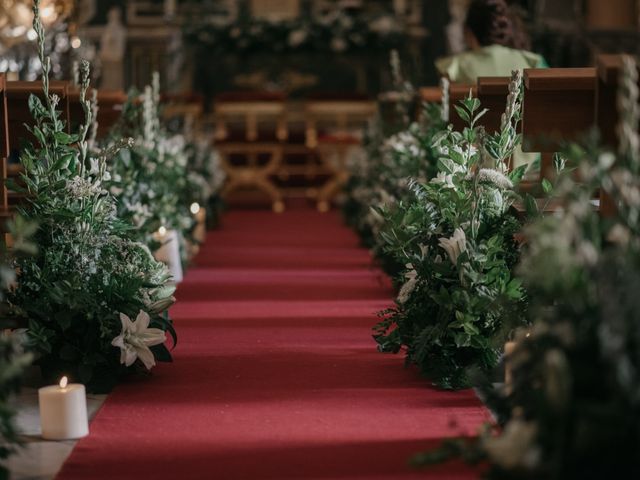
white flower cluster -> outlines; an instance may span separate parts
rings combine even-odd
[[[402,131],[392,136],[386,140],[383,146],[383,151],[416,157],[420,156],[423,153],[416,137],[409,131]]]
[[[67,181],[66,189],[72,198],[79,199],[87,198],[104,192],[100,185],[99,181],[93,182],[87,178],[84,178],[80,176],[76,176],[71,180]]]

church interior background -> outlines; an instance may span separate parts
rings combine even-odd
[[[475,0],[2,0],[0,7],[0,419],[0,480],[167,479],[487,479],[494,480],[640,478],[640,326],[637,293],[640,271],[640,0],[485,0],[496,11],[509,7],[509,26],[529,33],[527,48],[474,42],[465,19]],[[438,68],[439,59],[464,59],[467,52],[486,54],[497,46],[528,66],[460,82]],[[67,433],[50,433],[52,424]]]

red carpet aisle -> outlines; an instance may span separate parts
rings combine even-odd
[[[356,237],[341,223],[337,214],[322,215],[309,210],[296,210],[279,216],[266,212],[240,211],[227,214],[222,230],[212,233],[178,293],[178,302],[172,311],[180,338],[174,364],[159,365],[150,379],[122,385],[111,395],[92,424],[90,436],[80,441],[58,477],[63,480],[118,479],[186,480],[191,479],[389,479],[426,478],[406,467],[407,457],[443,436],[474,432],[487,415],[472,392],[451,393],[432,390],[413,372],[403,368],[401,357],[378,354],[370,334],[375,312],[389,305],[391,290],[380,272],[371,269],[368,251],[358,248]],[[474,478],[470,473],[448,467],[425,477],[430,478]]]

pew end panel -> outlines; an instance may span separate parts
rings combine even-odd
[[[525,69],[524,74],[525,85],[522,126],[523,140],[523,151],[542,153],[541,178],[553,178],[554,170],[552,162],[553,154],[561,149],[564,143],[578,140],[592,129],[594,125],[596,85],[596,68],[573,68],[553,69]]]

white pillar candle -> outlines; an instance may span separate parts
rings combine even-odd
[[[56,440],[77,439],[85,436],[89,433],[88,424],[86,394],[84,384],[67,384],[67,377],[63,377],[59,385],[43,387],[38,390],[42,435],[43,439]]]
[[[162,226],[154,236],[155,240],[162,244],[158,250],[154,254],[154,256],[157,260],[166,264],[172,276],[172,280],[177,283],[181,282],[183,279],[182,263],[180,253],[178,232],[175,230],[168,230]]]

